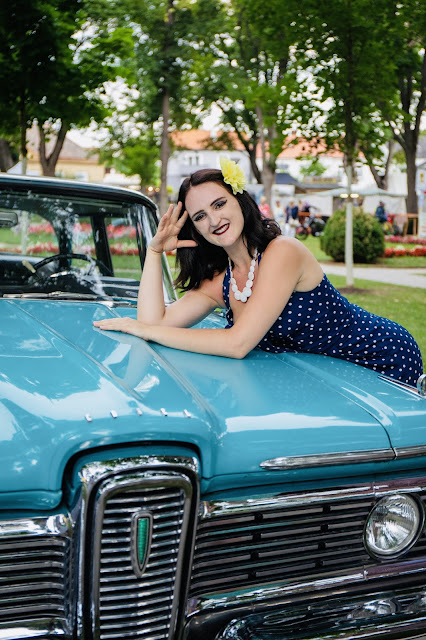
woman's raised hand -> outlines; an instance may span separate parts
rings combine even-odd
[[[178,235],[182,228],[188,215],[186,211],[179,217],[183,205],[180,201],[175,208],[172,203],[169,207],[166,213],[161,217],[157,231],[150,243],[150,248],[157,253],[161,253],[164,251],[172,251],[178,248],[189,247],[194,247],[198,244],[192,240],[179,240]]]

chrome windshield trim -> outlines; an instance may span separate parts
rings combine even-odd
[[[68,292],[58,291],[51,291],[53,292],[45,293],[32,292],[30,293],[15,293],[5,294],[1,297],[11,299],[51,299],[76,300],[89,300],[87,301],[99,300],[99,296],[95,294],[89,294]]]
[[[111,308],[122,307],[137,307],[137,303],[136,299],[116,298],[110,298],[106,299],[95,294],[83,294],[60,292],[53,292],[49,293],[31,293],[9,294],[4,294],[1,298],[10,299],[41,300],[60,300],[64,302],[79,302],[83,301],[89,303],[97,303]]]
[[[293,584],[269,585],[238,591],[215,593],[192,598],[187,604],[187,614],[191,616],[201,613],[205,613],[211,610],[215,612],[235,607],[248,606],[254,613],[257,606],[263,606],[273,600],[275,605],[299,594],[319,592],[323,590],[341,589],[354,583],[365,583],[372,579],[396,577],[403,575],[411,575],[426,571],[426,561],[410,561],[388,565],[384,565],[333,576],[323,579],[306,581]]]
[[[378,378],[392,385],[410,392],[417,396],[420,396],[419,390],[417,388],[410,385],[404,382],[393,379],[386,376],[382,374],[378,374]]]
[[[261,462],[259,466],[266,470],[283,470],[299,468],[316,467],[332,466],[344,464],[385,461],[394,460],[396,456],[393,449],[380,449],[378,450],[367,450],[361,451],[339,452],[301,456],[297,456],[279,457]]]

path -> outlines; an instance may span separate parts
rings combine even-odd
[[[414,268],[408,269],[392,268],[356,267],[356,265],[353,269],[354,278],[359,279],[370,280],[385,283],[426,289],[426,268]],[[339,275],[346,276],[346,269],[345,265],[337,264],[332,264],[325,262],[320,264],[326,274]]]

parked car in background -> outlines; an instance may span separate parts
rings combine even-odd
[[[145,342],[131,335],[94,330],[92,322],[110,316],[135,316],[137,291],[147,246],[158,222],[156,206],[141,194],[123,189],[51,179],[0,176],[0,639],[125,640],[283,640],[317,638],[411,638],[423,634],[426,621],[426,558],[425,511],[426,489],[426,406],[424,378],[416,390],[360,366],[325,356],[292,353],[274,354],[253,350],[243,361],[188,353]],[[176,295],[164,256],[164,295],[169,304]],[[220,312],[209,315],[199,326],[223,328],[225,321]]]

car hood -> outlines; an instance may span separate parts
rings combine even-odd
[[[422,398],[382,380],[372,371],[328,357],[305,354],[268,354],[255,349],[243,361],[189,353],[150,344],[127,334],[94,330],[92,322],[112,314],[135,315],[135,309],[112,308],[103,303],[46,300],[2,299],[0,303],[0,444],[2,452],[0,486],[7,488],[8,495],[24,492],[15,503],[22,506],[37,493],[37,501],[49,506],[60,499],[64,469],[71,456],[97,448],[124,444],[153,443],[188,445],[199,454],[204,487],[211,490],[247,484],[271,483],[283,479],[282,475],[262,469],[259,464],[271,458],[354,451],[392,451],[392,446],[411,446],[423,443],[425,404]],[[311,470],[290,471],[293,479],[308,479]],[[221,320],[210,317],[203,326],[221,326]],[[338,475],[343,473],[335,468],[326,472]],[[359,474],[359,464],[350,474]],[[377,469],[373,460],[369,468]]]

